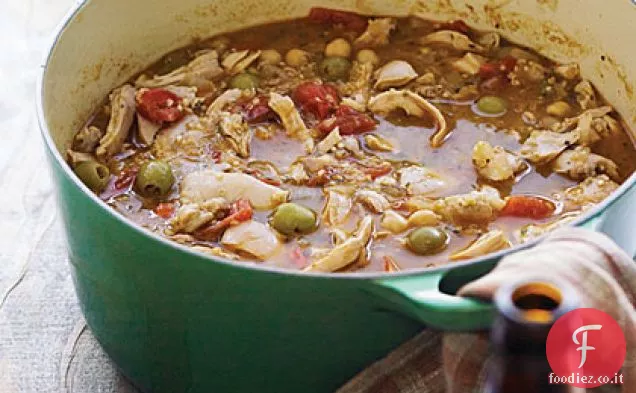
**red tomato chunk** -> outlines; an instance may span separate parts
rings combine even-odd
[[[526,218],[541,219],[549,217],[553,215],[557,207],[550,201],[544,198],[529,196],[512,196],[507,199],[504,209],[502,210],[501,215],[506,216],[522,217]]]
[[[166,219],[170,218],[174,214],[175,208],[174,204],[172,203],[159,203],[154,209],[155,214],[156,214],[160,217]]]
[[[185,116],[185,112],[182,106],[182,101],[180,97],[170,91],[159,88],[154,89],[142,90],[137,97],[137,108],[140,114],[145,118],[156,124],[171,123],[180,120]]]
[[[292,94],[293,101],[300,107],[303,112],[311,114],[318,120],[322,120],[328,117],[337,107],[339,100],[338,92],[333,86],[326,84],[322,84],[314,82],[306,82],[299,85]]]
[[[352,108],[345,105],[340,105],[336,111],[333,117],[323,121],[318,125],[318,129],[325,134],[330,132],[338,126],[341,135],[352,135],[359,134],[371,131],[376,128],[377,124],[373,118]]]

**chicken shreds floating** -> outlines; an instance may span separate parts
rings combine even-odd
[[[578,64],[558,64],[504,40],[495,32],[474,31],[464,21],[427,21],[415,18],[369,17],[340,10],[313,8],[307,18],[261,26],[208,39],[168,55],[133,81],[114,89],[101,109],[77,133],[68,149],[68,161],[80,179],[119,213],[161,235],[205,253],[240,263],[245,261],[311,272],[379,271],[388,273],[474,258],[525,242],[567,223],[609,196],[634,169],[636,153],[618,115],[581,75]]]

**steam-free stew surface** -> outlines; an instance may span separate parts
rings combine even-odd
[[[141,226],[203,252],[235,260],[312,271],[391,271],[432,266],[483,255],[532,239],[569,221],[609,195],[634,169],[636,151],[617,114],[580,75],[577,64],[556,64],[527,49],[510,44],[494,33],[472,31],[462,22],[440,23],[417,19],[371,18],[316,8],[308,18],[262,26],[212,38],[170,54],[128,84],[113,91],[106,104],[76,137],[68,159],[80,178],[115,209]]]

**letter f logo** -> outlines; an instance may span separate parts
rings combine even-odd
[[[588,341],[588,330],[601,330],[603,325],[587,325],[581,327],[574,331],[573,336],[572,334],[572,339],[574,343],[581,346],[577,348],[577,351],[581,351],[581,362],[578,368],[582,368],[586,361],[587,350],[594,350],[597,348],[587,345]],[[579,342],[577,338],[578,333],[582,333],[582,342]]]

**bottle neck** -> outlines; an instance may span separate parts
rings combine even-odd
[[[546,350],[546,342],[551,327],[559,317],[576,308],[578,301],[576,293],[566,284],[541,280],[527,280],[503,286],[495,296],[496,317],[491,330],[491,351],[494,355],[488,367],[487,393],[562,393],[569,392],[567,385],[550,385],[549,376],[552,371],[547,359]]]

